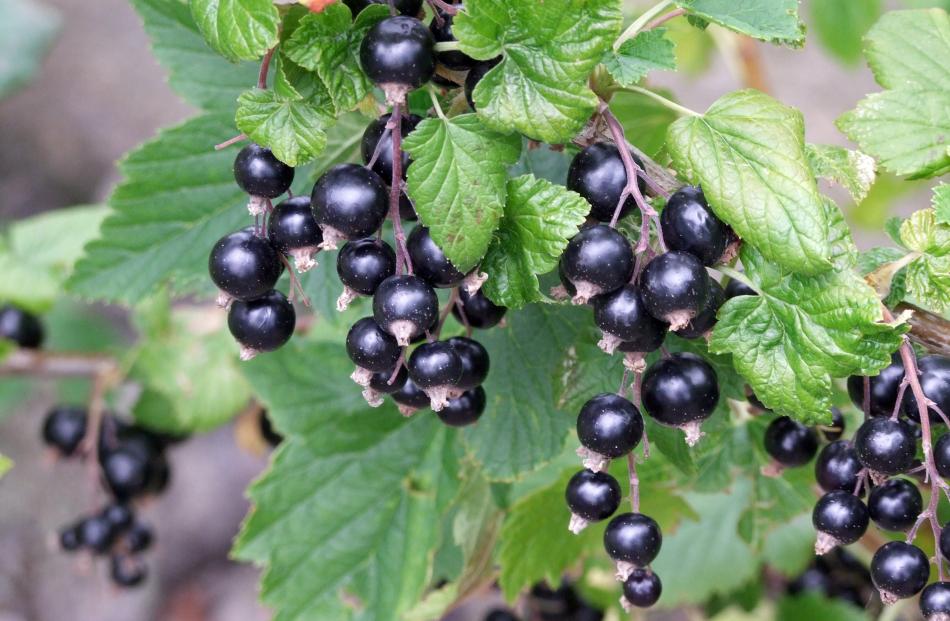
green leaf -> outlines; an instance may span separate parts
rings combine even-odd
[[[780,600],[776,616],[777,621],[799,621],[803,619],[820,619],[830,621],[867,621],[868,617],[863,610],[843,600],[827,598],[820,594],[812,593],[807,593],[792,597],[786,597]]]
[[[767,258],[788,270],[812,274],[829,269],[829,223],[804,149],[804,126],[801,113],[758,91],[744,90],[725,95],[713,104],[705,115],[682,117],[669,128],[668,145],[676,168],[692,182],[702,185],[707,199],[717,215],[732,226],[744,241],[754,246]]]
[[[508,181],[508,199],[498,232],[490,246],[481,267],[489,276],[484,286],[484,293],[497,304],[513,308],[520,308],[526,304],[544,299],[539,286],[538,275],[548,273],[556,267],[559,259],[570,238],[574,236],[585,219],[590,206],[583,197],[559,185],[527,175]]]
[[[611,110],[624,127],[626,137],[633,144],[651,158],[659,160],[666,145],[666,138],[669,127],[678,117],[675,112],[648,96],[638,93],[620,91],[612,98],[610,104]],[[668,91],[653,89],[668,99],[675,100],[674,96]]]
[[[589,75],[618,34],[621,23],[621,14],[616,0],[553,0],[522,2],[503,0],[470,0],[453,21],[453,33],[458,38],[462,51],[476,59],[487,60],[502,55],[501,63],[485,75],[473,92],[473,96],[480,118],[500,131],[517,131],[533,139],[554,144],[568,142],[585,124],[597,105],[597,97],[588,86]]]
[[[902,249],[890,247],[876,247],[860,253],[857,262],[856,268],[862,276],[866,276],[886,264],[895,262],[903,258],[907,253]],[[905,299],[907,291],[905,270],[900,270],[890,275],[891,280],[888,287],[884,281],[880,284],[870,283],[877,289],[879,294],[887,288],[887,294],[882,301],[887,307],[892,308]]]
[[[803,514],[774,529],[765,540],[763,552],[763,561],[780,572],[787,577],[793,578],[802,572],[815,557],[814,551],[815,533],[810,514]]]
[[[277,8],[271,0],[190,0],[190,8],[194,20],[209,46],[223,56],[232,61],[258,59],[277,44],[279,38],[280,18]]]
[[[489,128],[475,114],[465,114],[451,119],[435,118],[425,119],[407,136],[403,146],[412,156],[413,161],[408,170],[407,191],[422,222],[429,227],[432,237],[459,270],[465,272],[474,267],[485,254],[504,210],[508,167],[517,161],[521,150],[521,139],[516,135],[503,135]]]
[[[57,13],[41,4],[28,0],[5,0],[0,7],[0,99],[25,84],[39,71],[41,63],[59,28],[60,19]]]
[[[943,61],[950,52],[950,20],[946,11],[939,9],[892,11],[887,13],[872,27],[867,36],[866,56],[877,81],[885,89],[920,88],[950,89],[950,68]]]
[[[321,153],[327,142],[325,128],[334,122],[334,111],[322,102],[300,98],[288,99],[283,97],[274,90],[263,90],[254,88],[239,96],[235,121],[238,128],[252,140],[271,149],[277,158],[287,164],[295,167],[312,159]]]
[[[935,213],[935,217],[938,224],[950,225],[950,184],[943,184],[939,185],[933,189],[932,205]]]
[[[916,212],[903,222],[900,229],[900,238],[905,247],[920,254],[906,266],[906,286],[911,295],[922,304],[940,313],[950,307],[950,225],[937,223],[935,209],[925,209]]]
[[[823,0],[809,4],[815,32],[821,44],[830,52],[849,65],[856,64],[861,58],[863,36],[878,18],[881,13],[881,0]]]
[[[771,0],[763,2],[762,0],[677,0],[676,4],[685,9],[693,16],[697,16],[735,31],[761,40],[792,45],[799,47],[805,43],[805,29],[798,16],[798,0]]]
[[[657,28],[652,30],[641,32],[632,39],[625,41],[617,51],[610,50],[604,55],[603,62],[606,68],[619,84],[626,86],[634,85],[646,76],[650,71],[659,70],[676,70],[675,46],[673,42],[665,36],[666,28]]]
[[[835,146],[806,144],[806,153],[810,166],[816,176],[835,182],[848,191],[856,204],[860,204],[867,195],[876,178],[876,164],[874,159],[861,152]]]

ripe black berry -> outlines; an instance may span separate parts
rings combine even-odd
[[[897,479],[890,480],[872,490],[868,500],[868,508],[871,519],[882,529],[893,531],[905,531],[910,529],[923,509],[923,502],[921,494],[917,486],[905,479]]]
[[[364,164],[369,164],[374,154],[378,155],[371,169],[378,174],[382,180],[388,184],[391,182],[393,172],[392,145],[391,133],[386,127],[392,115],[387,113],[370,123],[363,134],[361,142],[361,153]],[[413,114],[401,115],[401,136],[404,138],[415,129],[422,120],[420,116]],[[408,167],[412,160],[408,152],[402,150],[402,178],[405,180]]]
[[[520,621],[517,616],[516,616],[507,610],[501,609],[497,609],[489,612],[483,621]]]
[[[930,570],[929,561],[925,553],[914,545],[899,541],[892,541],[879,548],[872,558],[870,569],[873,583],[881,593],[882,599],[885,603],[892,603],[898,599],[908,598],[920,592],[928,582]]]
[[[725,288],[725,294],[727,299],[731,299],[738,296],[757,296],[758,294],[755,290],[741,281],[734,279],[730,279]]]
[[[294,178],[294,169],[277,159],[270,150],[259,145],[252,143],[242,149],[236,157],[233,168],[236,182],[247,194],[272,199],[277,198],[288,190]]]
[[[437,52],[436,57],[439,63],[451,69],[458,71],[466,71],[470,69],[478,62],[463,52],[456,50]],[[435,42],[451,42],[456,41],[452,28],[454,15],[439,10],[440,19],[433,19],[429,27]],[[459,10],[463,8],[460,3],[454,6]]]
[[[700,338],[707,334],[715,325],[719,309],[725,301],[725,293],[720,284],[712,278],[708,278],[709,292],[705,303],[697,315],[688,321],[686,325],[675,332],[679,337],[690,339]]]
[[[812,522],[819,535],[815,550],[819,554],[824,554],[837,545],[843,545],[855,542],[865,533],[869,523],[869,514],[867,508],[859,498],[848,492],[840,491],[833,491],[827,493],[819,499],[813,511]]]
[[[301,272],[307,271],[317,264],[312,257],[318,251],[324,237],[312,213],[309,196],[296,196],[278,204],[271,215],[268,225],[268,239],[276,249],[294,258],[296,268]]]
[[[662,583],[656,574],[650,570],[638,568],[633,571],[623,583],[623,589],[624,597],[630,605],[640,608],[648,608],[654,605],[660,597],[662,592]]]
[[[473,91],[482,78],[495,66],[500,62],[501,57],[497,57],[486,61],[481,61],[477,63],[471,68],[466,76],[464,86],[464,91],[466,99],[471,109],[475,111],[476,107],[473,98]]]
[[[380,326],[395,337],[401,346],[407,346],[411,340],[422,335],[437,323],[439,310],[438,299],[433,288],[422,278],[412,275],[391,276],[379,284],[373,299],[373,307],[374,317]]]
[[[79,525],[70,525],[60,530],[58,538],[60,547],[63,551],[71,552],[79,549],[83,545],[82,536],[80,530]]]
[[[394,102],[402,100],[408,91],[417,88],[429,80],[434,73],[435,67],[434,40],[431,33],[417,18],[405,16],[396,16],[384,19],[367,32],[360,46],[360,63],[367,76],[378,86],[387,92],[387,99]]]
[[[464,287],[459,289],[459,301],[461,305],[461,312],[458,305],[453,306],[452,312],[458,321],[477,329],[490,329],[499,323],[507,311],[506,307],[496,305],[480,291],[470,295]]]
[[[396,0],[392,3],[398,13],[403,15],[414,16],[418,15],[422,6],[422,0]],[[350,8],[354,17],[367,7],[376,4],[386,5],[388,0],[344,0],[344,4]]]
[[[346,339],[346,350],[351,360],[359,367],[372,372],[391,373],[401,353],[401,349],[393,336],[382,329],[372,317],[366,317],[357,321],[348,332]],[[367,375],[366,382],[370,381]]]
[[[664,240],[670,250],[687,252],[694,255],[706,266],[715,265],[723,254],[729,241],[728,228],[710,209],[701,188],[697,186],[685,186],[671,196],[661,214],[661,223]]]
[[[716,374],[712,367],[699,356],[689,353],[677,353],[658,361],[648,368],[643,377],[642,392],[642,404],[648,414],[663,425],[683,428],[686,433],[686,441],[691,445],[698,441],[701,434],[699,424],[713,413],[719,400],[719,388]]]
[[[950,617],[950,582],[937,582],[927,586],[921,593],[919,602],[921,614],[924,616],[925,621],[947,621]]]
[[[816,453],[818,448],[818,438],[814,430],[786,416],[782,416],[772,421],[765,432],[764,445],[770,456],[783,466],[788,467],[795,467],[804,465],[809,462]]]
[[[634,265],[633,251],[628,240],[617,230],[602,224],[583,229],[571,239],[561,258],[564,274],[576,289],[574,303],[585,303],[596,295],[612,292],[627,283],[630,279]]]
[[[84,547],[97,554],[107,551],[111,546],[114,540],[115,534],[112,526],[106,518],[102,516],[92,516],[81,521],[78,526],[80,538]]]
[[[651,518],[639,513],[624,513],[615,517],[609,522],[604,535],[604,542],[606,550],[609,556],[616,561],[626,562],[638,567],[644,567],[650,564],[656,557],[660,550],[662,542],[662,536],[659,525]]]
[[[130,555],[120,554],[112,554],[110,565],[111,569],[110,575],[113,581],[117,586],[128,588],[140,585],[145,579],[147,575],[147,567],[141,559]]]
[[[427,227],[420,225],[414,228],[407,239],[407,249],[416,275],[420,276],[435,287],[442,288],[453,287],[461,282],[465,277],[449,260],[441,249],[432,238]]]
[[[432,409],[437,412],[443,408],[448,401],[448,394],[454,387],[461,377],[463,369],[461,357],[449,343],[444,340],[420,345],[413,351],[408,360],[407,365],[410,377],[416,385],[424,390],[430,397]]]
[[[585,468],[572,476],[567,485],[565,495],[567,503],[573,514],[588,522],[594,522],[606,519],[615,513],[620,504],[622,498],[620,485],[614,477],[605,472],[594,472]]]
[[[153,535],[151,529],[146,525],[140,522],[134,522],[129,530],[123,535],[122,540],[126,548],[130,552],[135,553],[144,551],[150,547],[153,539]]]
[[[918,365],[920,376],[920,384],[926,398],[934,403],[938,409],[950,417],[950,358],[937,355],[929,355],[920,359]],[[906,389],[902,404],[904,414],[914,421],[919,422],[919,413],[917,400],[912,390]],[[929,416],[931,424],[938,424],[944,421],[932,407],[929,411]]]
[[[228,296],[245,301],[257,298],[264,295],[274,287],[282,272],[283,268],[277,251],[268,240],[255,235],[253,227],[247,227],[223,237],[215,244],[210,254],[208,264],[210,276],[217,287]]]
[[[411,378],[407,378],[403,386],[391,395],[399,407],[399,409],[404,415],[408,415],[419,409],[429,407],[430,400],[427,394],[413,382]]]
[[[831,424],[819,426],[823,437],[830,442],[840,439],[845,429],[846,422],[843,414],[840,409],[836,407],[831,407],[832,420]]]
[[[490,360],[488,352],[481,343],[473,339],[465,337],[452,337],[446,341],[454,348],[462,363],[463,370],[460,378],[455,385],[458,389],[469,390],[481,385],[487,377],[490,366]]]
[[[34,349],[39,348],[45,337],[43,326],[36,316],[20,308],[10,305],[0,307],[0,338],[9,340],[24,348]]]
[[[396,264],[395,253],[390,245],[384,241],[372,239],[364,239],[347,242],[341,249],[337,258],[337,273],[342,283],[356,294],[372,296],[381,282],[387,278],[395,274]]]
[[[945,478],[950,477],[950,434],[945,434],[938,439],[934,446],[933,452],[933,456],[938,473]]]
[[[241,360],[248,360],[258,353],[276,350],[288,342],[294,331],[296,323],[296,314],[293,306],[281,292],[274,290],[256,299],[248,301],[236,301],[231,305],[228,316],[228,326],[232,336],[242,345]]]
[[[144,492],[149,481],[150,467],[148,456],[133,446],[123,444],[111,450],[106,451],[101,460],[102,473],[106,483],[114,495],[121,500],[127,499],[140,494]]]
[[[49,413],[44,422],[42,434],[44,442],[49,446],[56,449],[63,457],[72,455],[81,442],[86,432],[87,414],[84,408],[69,406],[56,406]]]
[[[822,449],[815,464],[815,471],[816,481],[823,490],[827,492],[838,490],[852,493],[858,484],[858,476],[863,467],[853,446],[850,441],[840,440],[831,443]]]
[[[890,365],[881,370],[879,374],[869,378],[869,412],[871,416],[890,416],[894,411],[900,384],[904,376],[904,368],[899,354],[894,354]],[[847,381],[848,393],[854,405],[859,409],[864,409],[864,376],[850,376]]]
[[[938,541],[939,548],[944,559],[950,558],[950,529],[947,524],[945,524],[941,529]]]
[[[473,424],[478,420],[484,411],[486,404],[486,395],[483,387],[479,386],[471,390],[467,390],[457,397],[449,399],[445,405],[435,413],[442,422],[453,427],[461,427]]]
[[[633,351],[648,352],[655,350],[662,344],[669,326],[648,313],[642,300],[638,287],[632,284],[627,284],[611,293],[593,297],[594,317],[597,326],[604,332],[604,337],[599,344],[601,348],[610,353],[624,341]]]
[[[110,524],[115,532],[120,532],[128,528],[132,523],[134,518],[134,514],[129,506],[123,503],[114,503],[107,506],[102,510],[101,514]]]
[[[324,247],[334,248],[341,239],[357,239],[373,235],[380,227],[385,219],[388,207],[388,196],[385,184],[376,173],[364,167],[354,164],[340,164],[332,167],[323,174],[314,186],[311,196],[311,203],[315,220],[323,227]]]
[[[671,251],[656,257],[648,263],[643,272],[640,282],[643,299],[648,310],[655,317],[671,324],[671,329],[675,331],[686,326],[690,320],[702,311],[709,296],[709,277],[701,262],[693,255],[683,252]]]
[[[627,183],[627,175],[618,149],[614,144],[599,142],[590,145],[573,157],[568,173],[567,188],[576,192],[586,199],[591,205],[590,216],[602,222],[610,222],[619,203],[620,198]],[[621,218],[631,212],[637,206],[632,196],[628,196],[625,200],[621,212]],[[641,192],[645,191],[645,181],[640,177],[638,184]],[[634,154],[633,159],[639,167],[643,169],[643,162]]]
[[[863,423],[856,433],[854,443],[860,460],[869,470],[888,475],[897,475],[911,468],[916,452],[916,443],[913,433],[906,424],[887,418],[871,418]]]
[[[581,409],[577,421],[577,434],[583,447],[599,456],[609,459],[621,457],[635,448],[642,438],[644,426],[642,416],[636,406],[628,400],[616,394],[602,393],[588,400]]]

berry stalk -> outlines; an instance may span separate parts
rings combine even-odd
[[[402,149],[401,145],[402,139],[401,125],[402,119],[402,106],[404,102],[397,102],[393,104],[391,117],[387,126],[391,133],[392,147],[392,174],[390,192],[390,215],[393,225],[396,244],[396,275],[403,275],[403,266],[409,274],[413,273],[412,265],[406,246],[406,237],[402,225],[399,209],[399,201],[402,188]]]

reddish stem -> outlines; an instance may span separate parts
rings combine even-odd
[[[439,13],[438,9],[450,15],[454,15],[458,13],[458,8],[455,6],[442,0],[428,0],[428,2],[433,9],[437,17]]]
[[[630,451],[627,455],[627,461],[629,476],[629,480],[631,503],[633,513],[639,513],[640,503],[640,483],[636,469],[636,460],[634,451]]]
[[[390,215],[393,225],[396,244],[397,264],[397,275],[402,275],[404,266],[409,275],[413,273],[411,262],[406,247],[406,239],[401,220],[399,209],[399,200],[402,183],[402,152],[401,143],[402,139],[401,130],[402,108],[405,101],[394,103],[390,120],[387,126],[391,129],[392,147],[392,174],[390,192]]]
[[[214,146],[215,150],[221,150],[239,142],[246,140],[248,138],[247,135],[242,133]]]
[[[443,310],[441,311],[436,329],[434,335],[435,340],[439,339],[445,322],[453,307],[458,299],[458,287],[455,287],[451,290],[449,298]]]
[[[262,90],[267,90],[267,76],[271,60],[276,49],[276,46],[267,51],[262,59],[258,77],[257,87]]]
[[[653,29],[669,21],[686,13],[686,9],[682,8],[678,8],[658,17],[650,22],[643,28],[641,32]]]

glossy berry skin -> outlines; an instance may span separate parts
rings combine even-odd
[[[786,416],[782,416],[772,421],[765,432],[764,445],[768,454],[780,464],[786,467],[797,467],[807,464],[816,454],[818,447],[818,440],[816,432],[812,429]]]
[[[921,591],[928,582],[930,571],[930,563],[925,553],[915,546],[901,541],[892,541],[881,546],[875,553],[871,561],[870,570],[873,583],[881,591],[900,599],[912,597]]]
[[[823,436],[827,441],[832,442],[841,438],[846,426],[846,422],[843,414],[840,409],[836,407],[831,407],[832,421],[830,424],[823,425],[819,427]]]
[[[50,411],[44,422],[42,433],[44,443],[55,449],[63,456],[71,456],[79,446],[85,435],[87,427],[87,414],[85,408],[69,406],[57,406]]]
[[[139,558],[123,554],[113,554],[110,560],[110,574],[113,581],[116,585],[125,588],[130,588],[140,585],[145,579],[147,575],[147,568],[144,562]]]
[[[738,280],[730,279],[725,288],[725,294],[727,299],[731,299],[738,296],[756,296],[758,295],[756,291],[744,283]]]
[[[701,188],[697,186],[685,186],[671,196],[661,214],[660,220],[664,239],[670,250],[687,252],[695,256],[706,266],[715,265],[723,254],[729,241],[728,226],[717,217],[709,207]]]
[[[393,169],[393,157],[391,132],[387,130],[386,126],[392,115],[387,113],[381,116],[369,124],[363,134],[361,142],[361,153],[364,164],[369,164],[380,140],[384,139],[372,168],[386,184],[391,184]],[[416,128],[422,120],[420,116],[413,114],[401,115],[401,135],[403,139]],[[408,151],[402,150],[402,179],[405,180],[408,167],[412,161]]]
[[[709,296],[709,278],[701,262],[694,256],[688,253],[672,251],[655,257],[644,269],[640,280],[641,294],[648,310],[655,318],[672,323],[675,329],[679,329],[703,310]]]
[[[433,288],[420,277],[412,275],[391,276],[380,284],[374,296],[373,303],[374,318],[384,330],[395,336],[402,346],[408,345],[409,340],[421,336],[437,322],[439,309],[438,299]]]
[[[658,576],[653,572],[647,569],[638,568],[634,570],[623,584],[623,593],[628,602],[634,606],[640,608],[648,608],[654,605],[659,599],[662,593],[662,585]]]
[[[945,478],[950,477],[950,434],[945,434],[938,439],[934,446],[933,452],[933,456],[937,470],[941,477]]]
[[[950,528],[945,524],[940,533],[938,540],[938,544],[943,558],[950,558]]]
[[[405,366],[400,364],[400,368],[392,383],[388,383],[392,375],[392,370],[374,373],[371,378],[369,384],[369,388],[383,394],[392,394],[400,390],[405,384],[409,376]]]
[[[217,287],[226,294],[238,300],[251,300],[262,296],[273,289],[283,270],[278,251],[268,240],[254,234],[253,227],[248,227],[222,237],[214,246],[210,254],[208,264],[210,276]]]
[[[359,294],[368,296],[373,295],[381,282],[396,273],[396,259],[395,252],[389,244],[382,240],[368,239],[346,242],[338,254],[337,261],[337,273],[342,283]]]
[[[415,274],[421,277],[435,287],[440,288],[449,288],[458,285],[466,277],[449,260],[441,249],[432,238],[427,227],[419,225],[413,229],[407,240],[407,248]]]
[[[446,341],[456,351],[462,363],[462,374],[455,384],[456,387],[465,390],[469,390],[481,385],[487,377],[490,367],[490,360],[488,352],[482,344],[475,340],[467,337],[452,337]]]
[[[44,329],[40,321],[35,315],[12,305],[0,306],[0,339],[10,340],[22,348],[33,349],[39,348],[45,337]]]
[[[437,61],[448,68],[458,71],[466,71],[470,69],[478,62],[463,52],[456,50],[438,52],[436,55]],[[429,28],[436,42],[451,42],[456,41],[452,28],[454,15],[439,11],[441,18],[441,24],[439,19],[433,19],[430,24]],[[460,10],[463,8],[461,4],[455,4],[456,8]]]
[[[70,525],[60,530],[58,537],[60,548],[64,551],[70,552],[75,551],[82,547],[83,543],[79,526],[77,525]]]
[[[595,295],[612,292],[626,284],[630,279],[634,265],[633,251],[628,240],[618,231],[602,223],[582,230],[570,240],[561,258],[565,276],[585,299],[580,301],[585,301]]]
[[[470,295],[464,287],[459,289],[459,301],[462,307],[462,311],[459,310],[458,305],[453,306],[452,311],[454,317],[461,323],[467,321],[470,326],[476,329],[490,329],[499,323],[507,311],[506,307],[496,305],[480,291]]]
[[[930,355],[922,358],[918,361],[918,367],[920,374],[920,384],[926,398],[934,403],[945,415],[950,416],[950,358],[937,355]],[[912,391],[908,389],[905,392],[902,403],[903,411],[907,417],[919,423],[919,412],[917,400]],[[929,415],[931,424],[942,424],[943,420],[935,410],[931,409]]]
[[[430,343],[425,343],[417,347],[411,354],[407,363],[409,375],[417,386],[423,389],[427,389],[442,386],[452,386],[461,378],[463,367],[461,358],[452,345],[445,341],[438,341]]]
[[[894,411],[900,384],[904,376],[904,368],[899,354],[894,354],[890,365],[886,367],[877,375],[869,378],[869,412],[871,416],[882,417],[890,417]],[[850,376],[847,381],[848,392],[852,402],[859,410],[863,410],[864,392],[864,376]]]
[[[619,203],[620,198],[627,183],[627,175],[618,148],[613,144],[602,142],[592,144],[573,157],[568,173],[567,188],[576,192],[586,199],[591,205],[590,216],[602,222],[610,222]],[[637,206],[632,196],[628,196],[625,200],[620,214],[621,218],[629,213]],[[641,178],[638,182],[641,193],[645,191],[645,181]],[[642,169],[644,162],[634,155],[634,162]]]
[[[641,440],[644,427],[642,416],[636,406],[628,400],[615,394],[602,393],[588,400],[581,409],[577,421],[577,431],[580,442],[587,449],[610,459],[618,458],[630,452]]]
[[[398,404],[412,408],[419,409],[428,407],[430,404],[430,400],[426,393],[412,381],[410,376],[401,388],[392,394],[393,400]]]
[[[919,602],[921,614],[924,616],[925,621],[933,621],[944,620],[950,617],[950,582],[938,582],[928,585],[921,593]]]
[[[128,505],[121,503],[113,503],[104,508],[101,514],[110,524],[116,533],[120,532],[128,528],[132,524],[134,517],[132,510]]]
[[[470,69],[465,78],[464,89],[466,100],[472,110],[476,110],[476,106],[473,97],[473,92],[478,84],[486,74],[500,62],[501,56],[485,61],[478,62]]]
[[[614,336],[639,348],[634,351],[649,352],[659,348],[669,328],[668,324],[657,319],[648,313],[637,286],[632,284],[626,284],[615,291],[593,298],[594,318],[596,324],[604,333]]]
[[[712,367],[699,356],[689,353],[676,353],[667,358],[659,360],[647,369],[643,376],[642,393],[642,404],[648,414],[662,424],[669,426],[681,426],[693,422],[704,420],[712,414],[719,400],[719,388],[716,374]]]
[[[274,351],[287,343],[293,334],[296,323],[296,314],[293,306],[281,292],[273,290],[261,297],[247,302],[237,301],[231,305],[228,315],[228,326],[232,335],[241,345],[259,352]]]
[[[910,468],[916,454],[916,441],[913,433],[904,423],[886,418],[871,418],[862,424],[855,434],[854,444],[861,462],[869,469],[882,474],[895,475],[904,472]]]
[[[616,561],[628,562],[639,567],[644,567],[650,564],[658,555],[662,542],[662,536],[659,526],[651,517],[638,513],[625,513],[616,516],[609,522],[604,535],[605,548],[609,556]]]
[[[385,90],[389,87],[400,87],[410,90],[417,88],[428,81],[435,72],[434,40],[429,30],[416,18],[405,16],[396,16],[384,19],[371,28],[364,37],[360,49],[360,64],[367,76],[377,85]]]
[[[615,513],[620,504],[622,498],[619,484],[614,477],[605,472],[594,472],[585,468],[572,476],[567,485],[565,495],[567,503],[572,513],[590,522],[600,521],[606,519]]]
[[[311,195],[311,204],[315,219],[323,227],[330,227],[347,239],[357,239],[373,235],[380,227],[385,219],[388,208],[388,196],[385,183],[376,173],[356,164],[334,165],[316,182]]]
[[[101,460],[101,467],[103,476],[107,485],[116,498],[123,500],[142,494],[146,489],[149,482],[150,472],[150,466],[148,457],[131,446],[121,445],[115,449],[107,451]]]
[[[923,509],[923,502],[921,494],[917,486],[905,479],[896,478],[874,488],[868,499],[868,509],[871,518],[880,528],[891,531],[906,531],[910,529]]]
[[[815,473],[816,481],[823,490],[827,492],[838,490],[852,493],[857,486],[858,476],[863,467],[851,442],[844,440],[839,440],[829,444],[821,450],[815,464]]]
[[[268,240],[278,250],[285,253],[289,253],[294,250],[304,248],[316,248],[323,240],[322,232],[313,216],[309,196],[295,196],[276,205],[268,223]]]
[[[714,327],[717,320],[717,314],[720,308],[725,301],[725,293],[721,285],[714,279],[708,278],[709,293],[705,303],[699,313],[694,317],[683,327],[674,332],[682,338],[693,339],[703,337]]]
[[[401,353],[401,349],[393,336],[382,329],[372,317],[366,317],[357,321],[348,332],[346,339],[346,349],[350,358],[357,366],[374,372],[391,373]]]
[[[289,189],[294,177],[294,169],[277,159],[270,150],[259,145],[253,143],[244,147],[236,157],[233,168],[235,179],[239,187],[250,195],[274,199],[285,193]]]
[[[122,539],[128,551],[134,553],[141,552],[149,548],[153,540],[153,535],[151,529],[146,525],[140,522],[134,522],[126,533],[124,534]]]
[[[814,526],[817,531],[831,536],[838,545],[845,545],[855,542],[866,532],[869,522],[869,514],[867,508],[860,499],[848,492],[840,491],[834,491],[827,493],[819,499],[813,511],[812,520]]]
[[[395,0],[393,4],[397,12],[403,15],[414,16],[418,15],[422,7],[422,0]],[[344,4],[350,8],[354,17],[367,7],[376,4],[386,5],[388,0],[344,0]]]
[[[80,538],[84,547],[97,554],[105,553],[111,546],[115,537],[115,532],[108,520],[102,516],[92,516],[81,521],[78,526]]]
[[[486,404],[486,395],[483,387],[479,386],[464,392],[457,398],[451,399],[436,413],[438,417],[444,424],[454,427],[462,427],[474,424],[483,414]]]

